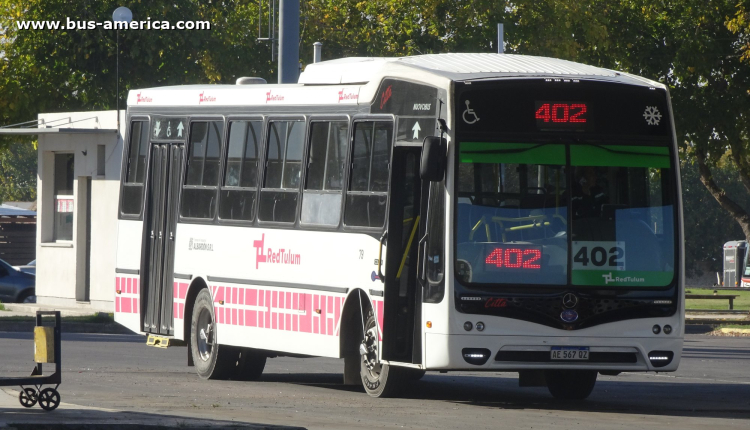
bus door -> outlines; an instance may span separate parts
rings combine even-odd
[[[414,325],[420,321],[420,308],[421,302],[418,298],[417,270],[418,264],[418,242],[424,233],[421,213],[422,199],[422,185],[419,172],[421,146],[394,146],[391,159],[390,198],[387,226],[387,247],[385,259],[385,273],[382,357],[387,360],[410,363],[419,363],[421,359],[420,336]]]
[[[184,164],[184,144],[162,143],[154,143],[151,148],[149,187],[145,221],[146,231],[144,251],[142,255],[142,301],[145,307],[143,331],[156,334],[173,335],[173,277],[176,223],[178,211],[178,199]]]

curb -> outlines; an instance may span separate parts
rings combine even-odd
[[[61,326],[62,333],[91,333],[114,334],[133,334],[133,332],[122,326],[116,323],[90,323],[68,322],[62,321]],[[0,332],[20,332],[33,333],[34,329],[36,325],[34,321],[9,321],[7,322],[0,320]]]
[[[724,328],[720,329],[720,332],[726,334],[750,334],[750,328],[748,329],[728,328]]]

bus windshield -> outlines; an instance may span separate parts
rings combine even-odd
[[[456,278],[467,287],[515,286],[522,285],[628,287],[664,287],[673,281],[675,264],[673,183],[669,150],[666,146],[617,145],[462,142],[459,146],[459,160],[457,180],[456,247]]]

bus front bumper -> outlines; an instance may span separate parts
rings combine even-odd
[[[478,370],[515,371],[537,369],[581,369],[618,372],[629,371],[648,371],[669,372],[676,371],[682,354],[683,338],[675,336],[670,338],[610,337],[498,336],[492,335],[448,335],[427,333],[425,338],[426,344],[425,354],[427,370]],[[570,352],[577,350],[588,353],[572,354],[573,358],[562,358],[560,351],[553,354],[553,350]]]

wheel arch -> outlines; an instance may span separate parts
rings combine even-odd
[[[343,305],[340,323],[339,348],[339,358],[346,358],[347,352],[356,351],[362,336],[362,314],[366,314],[367,310],[372,308],[371,299],[364,289],[354,288],[348,295]]]
[[[20,303],[20,300],[30,295],[35,295],[35,288],[36,287],[32,286],[19,291],[18,293],[15,297],[13,301],[13,302]]]

